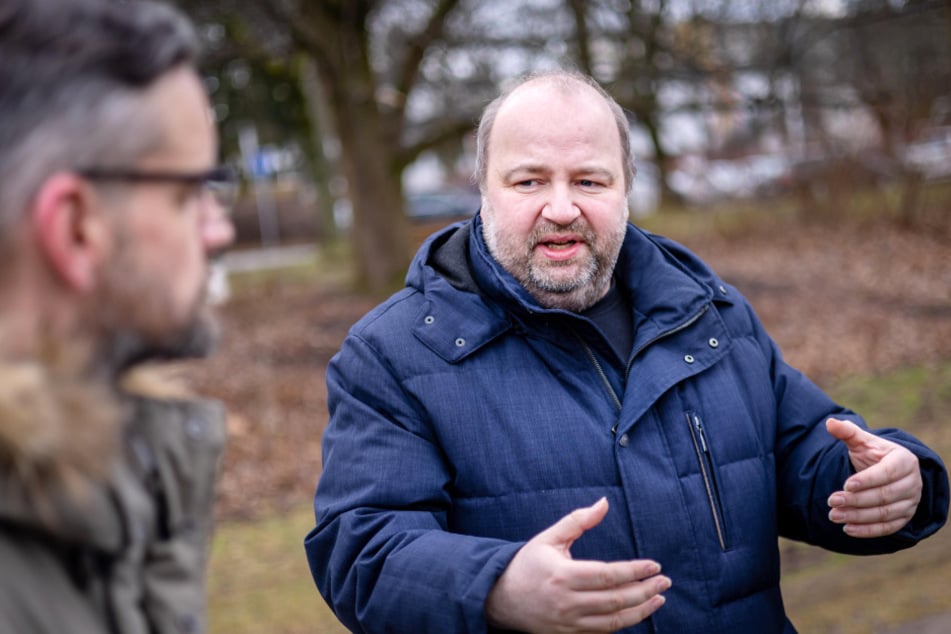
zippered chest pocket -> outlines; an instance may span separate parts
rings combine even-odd
[[[697,413],[692,411],[686,411],[685,416],[692,443],[699,465],[700,472],[718,540],[721,550],[726,551],[729,547],[729,540],[726,528],[724,507],[718,480],[716,465],[701,416]]]

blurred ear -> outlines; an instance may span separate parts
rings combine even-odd
[[[68,287],[80,293],[85,293],[95,288],[97,264],[103,258],[108,229],[105,216],[97,209],[97,197],[91,187],[77,175],[66,172],[54,174],[44,182],[34,200],[32,215],[34,234],[41,251],[54,274]]]

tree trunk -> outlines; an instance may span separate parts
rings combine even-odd
[[[651,108],[643,113],[637,113],[640,122],[644,125],[648,132],[651,140],[658,174],[659,197],[658,204],[658,210],[662,210],[665,203],[682,203],[680,195],[670,187],[668,176],[670,171],[670,157],[663,145],[660,138],[658,118],[659,111],[655,99],[651,99]]]
[[[576,27],[577,49],[577,56],[581,71],[588,75],[592,75],[592,60],[590,48],[590,35],[588,25],[586,10],[586,3],[582,0],[568,0],[568,6],[573,15]]]
[[[403,208],[401,180],[395,168],[395,148],[387,142],[381,114],[373,97],[374,85],[371,71],[352,68],[345,74],[338,74],[331,78],[322,73],[341,144],[341,165],[348,184],[348,196],[352,204],[353,216],[351,235],[358,285],[376,295],[383,295],[397,288],[404,278],[410,255],[408,223]]]
[[[338,234],[334,212],[335,199],[331,191],[330,182],[336,171],[324,151],[326,132],[334,127],[333,122],[328,120],[329,115],[322,87],[313,60],[306,56],[301,56],[299,73],[302,91],[305,97],[309,114],[311,145],[305,150],[309,158],[317,196],[316,218],[318,229],[317,241],[327,244],[337,242]]]
[[[408,222],[403,210],[402,187],[397,161],[399,148],[393,139],[399,136],[388,132],[387,123],[376,99],[376,78],[370,62],[367,25],[368,17],[375,3],[368,0],[348,0],[334,3],[302,4],[302,19],[310,28],[305,47],[313,57],[341,147],[340,166],[347,183],[347,194],[352,206],[351,239],[357,286],[378,296],[383,296],[399,287],[405,275],[410,256]]]

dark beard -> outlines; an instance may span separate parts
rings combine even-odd
[[[171,291],[166,282],[161,284],[151,283],[148,276],[135,262],[130,253],[132,242],[124,230],[119,233],[117,252],[110,266],[106,267],[102,275],[99,294],[94,303],[92,321],[97,324],[99,348],[97,362],[104,371],[116,378],[132,367],[149,361],[177,360],[206,357],[215,348],[219,335],[219,328],[207,300],[207,280],[197,292],[189,315],[178,324],[158,323],[174,312],[170,297]]]
[[[132,367],[146,362],[190,359],[207,357],[214,351],[220,338],[220,327],[209,309],[205,307],[197,313],[187,328],[177,336],[165,341],[146,340],[141,334],[125,329],[114,332],[109,337],[101,356],[102,360],[114,376],[118,376]]]

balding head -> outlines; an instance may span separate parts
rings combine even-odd
[[[587,75],[567,70],[556,71],[527,75],[519,79],[505,90],[484,109],[477,131],[477,142],[475,178],[481,190],[485,189],[490,147],[490,139],[497,116],[504,103],[516,92],[543,84],[551,86],[566,95],[575,94],[582,91],[591,90],[601,97],[609,109],[617,128],[624,174],[626,191],[630,191],[636,171],[634,156],[631,150],[629,124],[621,107],[600,85]]]

